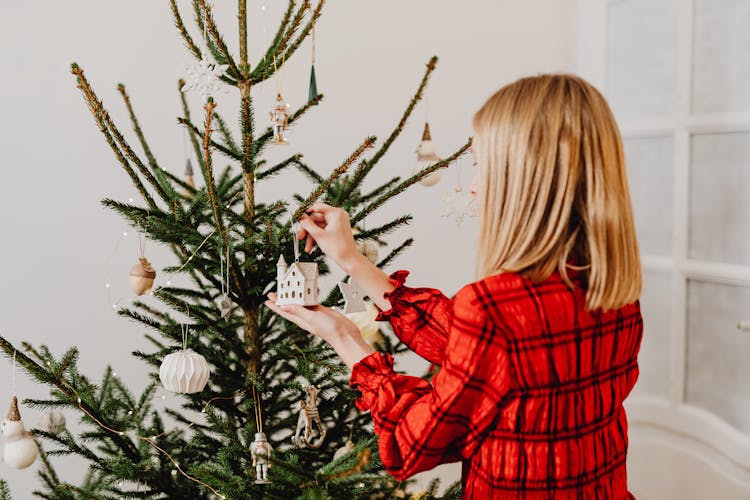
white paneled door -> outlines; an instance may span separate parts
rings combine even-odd
[[[580,58],[597,67],[581,67],[582,73],[597,76],[622,128],[638,234],[644,262],[644,292],[642,300],[645,328],[640,360],[641,377],[628,403],[630,430],[629,482],[638,499],[750,499],[750,0],[581,0],[587,7],[577,14],[588,19],[578,25],[605,24],[605,30],[595,30],[605,47],[602,61]],[[589,50],[584,43],[577,50]]]

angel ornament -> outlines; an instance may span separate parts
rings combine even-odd
[[[294,444],[298,447],[317,449],[322,445],[326,435],[326,431],[322,424],[317,407],[317,399],[319,390],[313,386],[308,386],[305,388],[306,394],[306,399],[298,401],[297,405],[300,412],[295,434],[292,439]],[[317,440],[313,440],[313,423],[317,426],[319,434]]]
[[[254,466],[256,470],[256,477],[255,484],[270,484],[271,482],[268,478],[268,470],[270,467],[270,456],[273,451],[272,447],[268,442],[264,433],[262,432],[255,433],[255,439],[250,446]]]

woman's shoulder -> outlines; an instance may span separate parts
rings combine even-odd
[[[527,287],[524,277],[517,273],[508,272],[490,276],[468,284],[461,288],[454,296],[454,310],[473,311],[477,314],[495,312],[500,304],[519,294],[524,294]]]

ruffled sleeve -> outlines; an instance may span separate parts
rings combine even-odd
[[[360,391],[361,395],[355,402],[357,408],[364,412],[374,408],[387,408],[395,403],[398,395],[403,393],[428,391],[430,387],[429,383],[420,378],[410,377],[405,377],[395,373],[393,369],[393,358],[389,353],[375,352],[360,360],[353,368],[350,383],[351,387]]]
[[[405,270],[400,270],[391,274],[389,279],[395,288],[383,296],[392,304],[389,310],[380,312],[376,319],[378,321],[389,321],[396,335],[411,349],[423,358],[436,365],[442,365],[449,327],[452,319],[452,300],[447,297],[439,290],[432,288],[413,288],[406,286],[405,282],[409,272]]]
[[[393,369],[393,358],[388,354],[377,352],[367,356],[353,366],[350,385],[361,393],[356,403],[358,409],[370,411],[377,435],[380,457],[387,471],[398,480],[403,480],[418,472],[430,469],[439,464],[465,459],[473,455],[496,417],[498,406],[512,386],[506,343],[488,319],[474,288],[457,295],[455,307],[455,318],[449,328],[448,347],[445,351],[443,368],[434,376],[431,383],[419,378],[396,373]]]

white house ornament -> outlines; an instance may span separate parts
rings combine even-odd
[[[253,465],[255,468],[256,475],[255,484],[270,484],[271,482],[268,478],[268,470],[271,466],[270,461],[270,456],[273,451],[272,447],[268,442],[264,433],[262,432],[255,433],[255,440],[251,443],[250,450],[252,455]]]
[[[305,400],[300,400],[296,404],[299,414],[296,430],[292,440],[296,447],[318,449],[323,443],[326,436],[326,430],[322,424],[317,405],[317,399],[319,390],[313,386],[308,386],[305,388],[306,396]],[[312,427],[317,426],[317,439],[313,439],[316,433]]]
[[[33,435],[26,430],[21,419],[16,396],[13,396],[10,408],[7,417],[2,423],[2,434],[4,438],[4,444],[2,452],[2,458],[5,463],[14,468],[19,469],[23,469],[31,465],[35,460],[38,455],[39,450]]]
[[[288,266],[282,254],[280,256],[277,265],[277,305],[285,305],[290,304],[306,306],[314,306],[319,304],[318,289],[318,265],[314,262],[302,262],[296,261]]]
[[[196,393],[202,391],[206,385],[210,375],[210,371],[206,358],[190,349],[183,349],[183,350],[172,353],[165,357],[160,367],[159,374],[161,382],[165,389],[175,393],[190,394]]]
[[[35,428],[49,433],[53,435],[57,435],[66,429],[66,420],[64,414],[58,411],[53,410],[44,412],[39,418],[36,424]]]
[[[366,296],[365,292],[353,282],[348,283],[344,282],[340,282],[338,286],[343,296],[345,302],[341,312],[344,314],[356,313],[365,311],[365,304],[364,300]]]
[[[422,139],[416,151],[417,157],[417,164],[413,172],[415,174],[421,170],[441,160],[436,153],[434,144],[431,137],[429,123],[426,122],[423,133]],[[436,171],[421,179],[419,182],[426,186],[432,186],[438,183],[441,177],[440,171]]]
[[[273,133],[273,142],[277,144],[288,144],[288,141],[284,134],[288,127],[289,115],[288,111],[290,106],[287,102],[285,102],[280,92],[278,92],[277,95],[276,100],[270,112],[270,116]]]
[[[137,295],[142,295],[149,292],[152,289],[156,273],[154,269],[145,257],[139,258],[139,263],[132,267],[129,274],[130,289]]]
[[[205,50],[202,50],[201,59],[193,64],[186,64],[185,67],[187,74],[186,82],[181,89],[182,92],[197,91],[201,97],[204,104],[208,102],[209,97],[214,93],[225,90],[222,86],[220,77],[225,74],[229,66],[216,64],[209,61]]]

